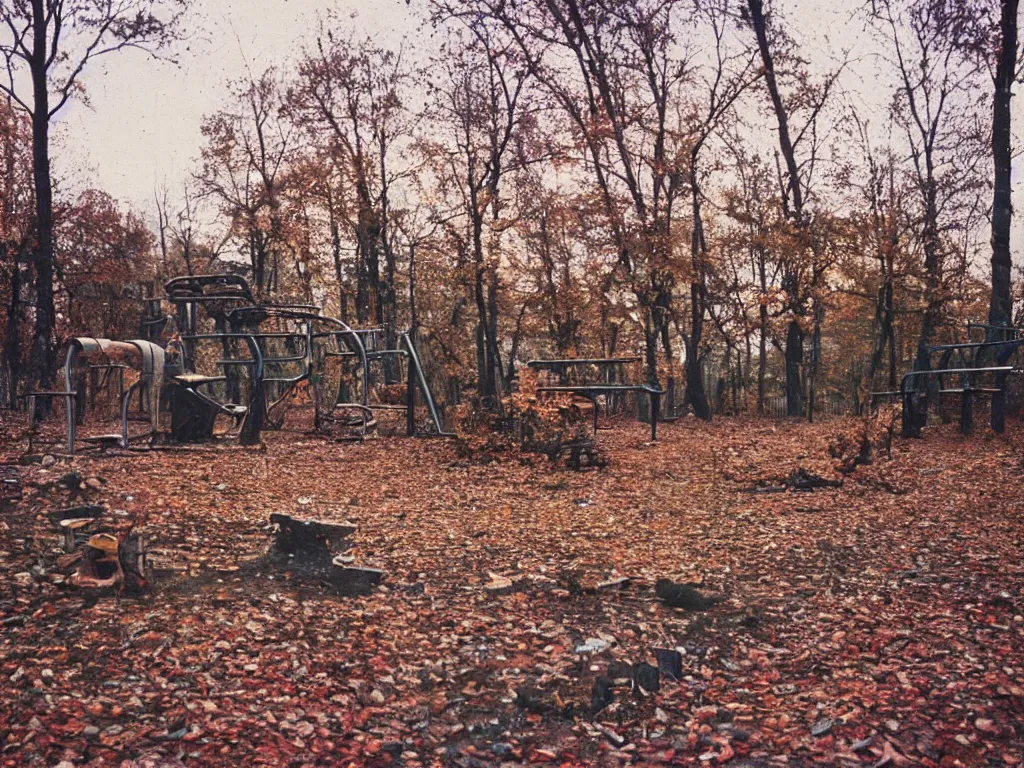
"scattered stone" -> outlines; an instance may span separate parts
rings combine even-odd
[[[821,718],[812,725],[811,730],[811,735],[814,737],[820,737],[829,734],[832,730],[834,722],[831,718]]]
[[[492,745],[491,748],[492,753],[499,757],[502,757],[510,755],[512,751],[512,746],[506,743],[499,742]]]
[[[57,459],[52,455],[47,455],[43,456],[41,463],[41,467],[48,468],[53,466],[57,463]]]
[[[100,490],[103,484],[100,478],[96,477],[91,477],[86,479],[84,483],[87,489],[94,490]]]
[[[617,748],[623,747],[626,743],[626,739],[611,729],[598,723],[593,726]]]
[[[607,641],[597,638],[587,638],[584,643],[577,646],[575,650],[576,654],[599,653],[607,649],[610,645]]]
[[[99,728],[93,725],[89,725],[84,728],[82,732],[84,736],[89,737],[97,736],[100,732]]]
[[[370,700],[377,706],[382,706],[385,702],[385,697],[381,691],[375,688],[369,695]]]
[[[497,595],[510,594],[513,590],[513,583],[511,579],[493,573],[489,573],[490,581],[483,587],[486,591],[492,594]]]

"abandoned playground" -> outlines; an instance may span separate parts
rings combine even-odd
[[[532,360],[503,415],[480,426],[459,409],[451,384],[414,332],[352,328],[310,306],[260,304],[240,277],[178,278],[167,283],[168,317],[152,302],[139,340],[77,338],[68,345],[59,389],[27,393],[28,412],[2,414],[0,597],[1,765],[497,765],[501,764],[1016,765],[1024,758],[1024,531],[1019,504],[1024,461],[1016,386],[1018,335],[972,326],[973,341],[934,348],[930,372],[909,372],[896,391],[875,393],[871,416],[816,421],[740,417],[704,422],[665,410],[662,391],[630,374],[636,358]]]

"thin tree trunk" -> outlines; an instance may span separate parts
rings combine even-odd
[[[789,133],[788,114],[779,89],[774,66],[774,62],[767,35],[767,25],[763,9],[763,0],[748,0],[747,5],[753,25],[764,70],[765,79],[778,125],[779,146],[785,162],[789,181],[782,191],[784,213],[799,230],[804,227],[803,210],[803,191],[800,184],[799,169],[792,140]],[[803,407],[801,372],[804,334],[796,316],[790,322],[785,350],[786,372],[787,416],[801,416]],[[791,309],[796,314],[800,309],[800,287],[794,279],[790,297]]]
[[[816,300],[814,312],[814,325],[812,337],[812,355],[810,375],[808,404],[807,413],[809,422],[813,423],[815,409],[817,376],[820,359],[821,335],[821,325],[823,321],[824,311],[823,305]]]
[[[409,291],[410,313],[410,335],[415,340],[417,329],[418,331],[418,321],[416,303],[416,273],[415,250],[415,244],[410,241],[409,248]]]
[[[45,0],[32,0],[33,30],[33,48],[30,65],[33,83],[34,97],[32,119],[34,180],[36,199],[37,231],[37,246],[34,259],[36,291],[35,331],[32,345],[31,374],[33,388],[44,390],[52,389],[55,371],[55,326],[56,316],[54,300],[55,247],[53,224],[53,204],[49,149],[49,96],[47,76],[48,40]],[[39,398],[36,409],[44,413],[49,411],[49,398]]]
[[[992,268],[989,324],[997,326],[1008,326],[1012,323],[1011,271],[1012,267],[1010,245],[1012,211],[1011,162],[1012,156],[1011,137],[1011,95],[1016,73],[1018,0],[1001,0],[1001,41],[995,77],[995,90],[993,106],[992,147],[995,172],[992,217]]]
[[[866,374],[863,380],[867,390],[865,394],[869,394],[875,378],[882,362],[883,357],[891,335],[892,311],[892,285],[888,274],[884,279],[876,304],[875,319],[876,339]]]
[[[705,274],[706,242],[704,238],[699,190],[696,183],[696,158],[691,158],[691,177],[693,226],[691,240],[691,252],[694,277],[691,283],[691,331],[688,338],[686,366],[686,398],[693,410],[695,416],[703,420],[710,421],[712,416],[705,389],[699,354],[702,339],[705,309]]]
[[[760,309],[760,321],[761,325],[759,337],[758,388],[758,399],[757,404],[758,414],[764,416],[767,362],[767,344],[768,322],[768,313],[767,306],[762,303]]]
[[[13,263],[10,280],[11,294],[7,310],[7,317],[6,334],[3,352],[4,365],[6,369],[8,389],[7,396],[8,406],[13,409],[17,407],[18,384],[21,377],[21,287],[20,249],[16,249],[12,254]]]
[[[794,318],[789,322],[785,351],[787,416],[801,416],[803,412],[803,397],[801,375],[801,370],[803,362],[803,348],[804,332],[798,321]]]
[[[347,298],[341,254],[342,250],[340,230],[334,209],[334,202],[328,190],[327,203],[332,252],[339,303],[339,317],[344,322],[348,322],[348,313]]]

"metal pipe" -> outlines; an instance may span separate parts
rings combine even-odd
[[[408,351],[411,365],[415,367],[416,371],[416,375],[424,395],[425,400],[432,419],[439,434],[444,434],[443,426],[426,379],[417,353],[408,332],[401,334],[400,338],[406,344]]]
[[[75,396],[68,393],[66,410],[67,426],[66,448],[69,455],[73,455],[76,431],[76,421],[74,401]],[[65,362],[65,392],[69,393],[73,391],[72,373],[79,350],[78,342],[72,341],[68,347]],[[34,401],[32,405],[34,411]]]

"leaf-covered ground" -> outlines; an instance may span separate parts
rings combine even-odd
[[[964,439],[948,428],[931,430],[923,441],[896,441],[892,458],[859,469],[838,488],[806,492],[751,492],[751,487],[777,483],[799,467],[832,478],[829,439],[850,425],[720,420],[709,426],[686,421],[664,427],[658,443],[647,443],[645,426],[626,421],[600,436],[611,463],[601,471],[575,473],[539,460],[482,464],[459,459],[451,442],[384,439],[344,446],[293,433],[267,434],[265,450],[220,446],[0,469],[8,497],[20,486],[22,499],[0,502],[0,760],[2,766],[115,765],[161,755],[189,766],[292,765],[702,764],[707,765],[1018,765],[1024,755],[1024,446],[1022,431]],[[141,523],[163,576],[145,598],[101,596],[69,587],[55,570],[59,539],[45,513],[71,501],[59,479],[74,468],[86,481],[84,496]],[[356,559],[387,571],[386,584],[367,597],[337,597],[315,580],[277,570],[266,563],[271,512],[357,523]],[[655,595],[654,582],[663,577],[698,583],[705,594],[725,598],[705,611],[668,608]],[[655,692],[630,682],[631,665],[655,662],[656,648],[682,653],[682,680],[662,673]],[[624,586],[597,586],[618,577],[631,578]]]

